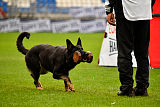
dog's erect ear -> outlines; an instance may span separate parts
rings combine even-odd
[[[70,50],[74,47],[74,46],[69,39],[66,39],[67,49]]]
[[[81,40],[79,36],[77,43],[78,46],[79,44],[82,48]]]

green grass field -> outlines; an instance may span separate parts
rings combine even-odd
[[[99,67],[97,63],[100,50],[103,38],[103,33],[91,33],[87,34],[75,33],[31,33],[30,40],[24,39],[24,46],[29,49],[33,46],[40,44],[49,44],[57,46],[66,46],[66,40],[67,38],[71,40],[73,44],[76,44],[78,37],[80,37],[82,41],[83,48],[87,51],[88,50],[92,52],[94,57],[92,64],[82,63],[77,65],[74,69],[70,71],[70,77],[75,87],[76,92],[65,92],[64,88],[64,84],[62,80],[57,80],[53,79],[51,72],[45,75],[41,75],[40,80],[43,86],[44,90],[37,90],[33,84],[33,80],[30,75],[25,65],[24,57],[21,53],[17,51],[16,44],[16,40],[19,33],[0,33],[0,107],[24,107],[22,106],[30,107],[28,106],[45,107],[160,107],[160,69],[150,69],[150,86],[148,89],[149,97],[120,97],[116,95],[119,90],[120,83],[118,74],[117,67]]]

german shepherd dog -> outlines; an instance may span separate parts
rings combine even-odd
[[[65,90],[68,91],[75,91],[74,86],[71,81],[69,77],[69,71],[75,67],[75,66],[81,62],[86,62],[91,63],[93,59],[93,56],[91,52],[87,51],[88,52],[84,51],[83,50],[81,42],[81,39],[79,38],[76,46],[73,45],[69,39],[66,39],[66,41],[67,47],[63,46],[54,46],[46,44],[43,44],[37,45],[33,47],[29,50],[24,47],[22,42],[25,36],[28,40],[30,36],[30,33],[26,32],[22,32],[17,39],[17,47],[20,52],[25,55],[25,59],[26,65],[31,74],[32,78],[34,79],[34,83],[37,89],[43,89],[41,84],[38,80],[40,76],[40,74],[46,74],[49,70],[49,72],[53,73],[53,78],[56,79],[60,79],[64,80]]]

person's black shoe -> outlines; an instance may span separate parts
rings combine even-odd
[[[142,88],[144,89],[138,88],[135,87],[134,92],[136,97],[137,96],[148,96],[147,88]]]
[[[126,96],[130,97],[134,96],[133,90],[131,90],[127,92],[121,91],[120,91],[116,94],[119,96]]]

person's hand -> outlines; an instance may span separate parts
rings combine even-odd
[[[113,13],[109,13],[107,16],[107,19],[108,23],[114,26],[116,26],[114,14]]]

